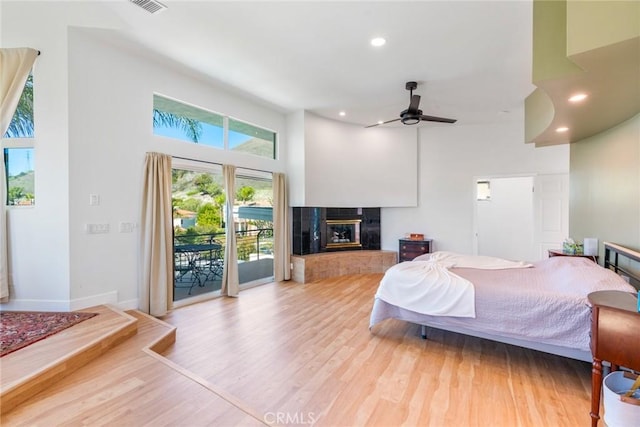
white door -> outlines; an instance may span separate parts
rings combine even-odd
[[[550,175],[540,175],[536,176],[535,183],[534,204],[536,209],[535,214],[535,242],[538,259],[546,258],[548,255],[548,249],[561,249],[563,240],[569,235],[569,174],[552,174]]]
[[[489,196],[481,200],[476,199],[476,254],[491,256],[514,260],[525,260],[529,261],[538,259],[538,255],[534,241],[534,177],[530,176],[520,177],[492,178],[481,181],[489,182],[488,187]]]

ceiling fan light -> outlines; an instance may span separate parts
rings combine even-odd
[[[420,122],[420,119],[417,117],[413,117],[409,116],[411,117],[405,117],[401,120],[403,124],[408,125],[412,125],[416,124]]]

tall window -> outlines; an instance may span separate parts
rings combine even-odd
[[[153,101],[153,124],[154,134],[209,146],[220,149],[226,149],[272,159],[276,158],[276,133],[272,131],[241,121],[208,111],[158,95],[154,95]]]
[[[5,164],[7,187],[7,204],[16,206],[35,205],[34,176],[34,123],[33,100],[33,76],[29,74],[15,113],[5,135],[2,139],[3,157]]]

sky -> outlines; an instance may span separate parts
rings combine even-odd
[[[15,176],[23,172],[30,171],[34,169],[34,150],[31,148],[9,148],[8,175],[11,176]]]
[[[216,147],[222,149],[224,148],[223,137],[223,129],[217,126],[210,125],[204,122],[200,122],[203,131],[199,143],[200,144]],[[181,129],[170,127],[158,126],[154,126],[154,134],[182,140],[191,141]],[[229,130],[229,146],[233,147],[242,143],[252,138],[251,136]]]

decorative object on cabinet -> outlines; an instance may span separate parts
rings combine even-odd
[[[576,242],[571,238],[568,238],[563,241],[563,246],[562,251],[563,249],[564,254],[571,255],[579,255],[583,254],[583,245]]]

